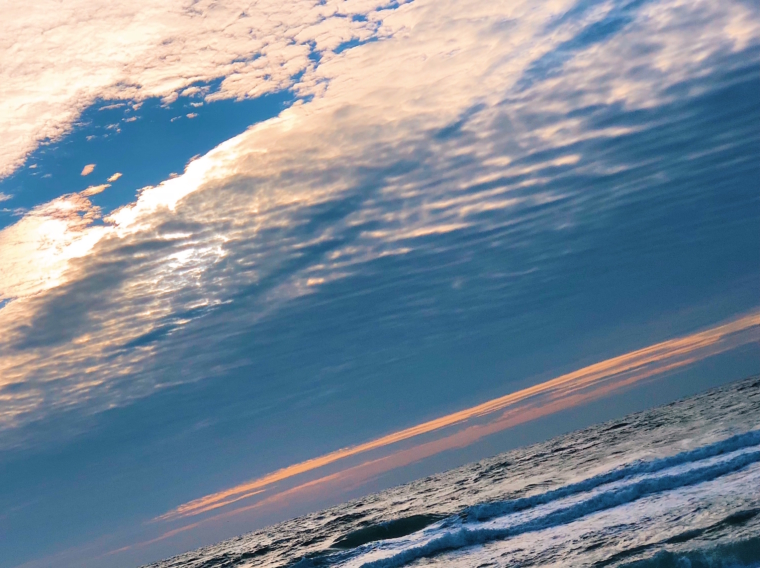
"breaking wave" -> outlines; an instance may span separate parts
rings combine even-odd
[[[354,548],[371,542],[403,537],[418,531],[442,519],[442,515],[414,515],[409,517],[404,517],[397,519],[363,527],[344,536],[335,541],[332,546],[334,548],[345,549]]]
[[[667,406],[644,411],[612,423],[603,424],[387,490],[160,562],[152,568],[381,568],[405,565],[438,567],[459,566],[512,566],[561,565],[607,568],[760,568],[760,381],[754,377]],[[643,447],[655,453],[650,460],[635,460],[630,451]],[[563,482],[569,472],[574,472],[577,478]],[[685,439],[695,448],[685,452]],[[581,474],[593,466],[594,473]]]
[[[670,457],[646,462],[638,462],[589,479],[535,496],[506,502],[480,505],[470,508],[463,517],[451,518],[430,527],[422,537],[409,541],[386,541],[384,551],[379,548],[374,552],[387,552],[388,556],[359,564],[364,568],[389,568],[401,566],[419,558],[428,557],[446,551],[508,538],[529,532],[538,531],[570,523],[588,515],[630,503],[644,497],[712,480],[740,470],[760,461],[760,449],[751,450],[760,444],[760,431],[752,431],[717,443]],[[469,520],[503,516],[539,505],[545,505],[564,498],[585,493],[613,482],[627,480],[631,483],[596,492],[571,504],[557,507],[546,513],[508,526],[495,526],[496,522],[485,522]],[[699,466],[700,461],[745,449],[738,455],[707,465]],[[685,464],[694,464],[698,466],[668,474],[668,469]],[[644,474],[658,473],[663,473],[655,477],[636,478]],[[668,564],[652,564],[651,566],[668,566]],[[691,566],[683,563],[676,565]]]
[[[597,476],[544,493],[528,497],[507,501],[478,504],[465,510],[463,515],[466,519],[483,520],[521,511],[574,495],[587,492],[603,485],[638,475],[656,473],[680,465],[700,461],[750,447],[760,445],[760,430],[754,430],[743,434],[737,435],[722,441],[669,457],[654,460],[647,462],[639,461]]]
[[[760,568],[760,537],[757,537],[725,545],[678,553],[667,551],[661,551],[649,559],[641,560],[622,565],[620,568]]]

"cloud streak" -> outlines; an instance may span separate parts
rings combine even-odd
[[[458,433],[437,441],[427,443],[371,463],[391,461],[384,469],[391,469],[455,447],[465,446],[485,436],[526,421],[606,395],[611,391],[647,378],[691,364],[695,361],[760,339],[760,314],[752,313],[736,320],[692,335],[666,341],[604,361],[460,411],[398,431],[365,443],[345,448],[286,467],[251,481],[198,499],[179,506],[156,519],[165,521],[202,514],[261,493],[264,488],[350,457],[395,445],[401,442],[499,412],[507,411],[487,425],[472,426]],[[367,463],[359,468],[367,471]]]

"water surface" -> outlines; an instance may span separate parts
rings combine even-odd
[[[707,393],[552,439],[280,524],[151,565],[155,568],[288,567],[385,567],[608,566],[667,567],[760,566],[760,378],[751,378]]]

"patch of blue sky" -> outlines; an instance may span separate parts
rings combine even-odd
[[[340,53],[344,51],[358,46],[377,41],[379,39],[376,37],[372,37],[365,40],[361,40],[357,38],[352,39],[341,43],[334,49],[334,53]]]
[[[593,9],[605,4],[609,0],[579,0],[573,7],[557,16],[551,20],[545,31],[552,31],[565,24],[577,21],[586,16]],[[613,10],[624,11],[629,11],[636,8],[641,4],[651,1],[652,0],[633,0],[629,1],[623,0],[619,0],[614,3]]]
[[[85,110],[71,132],[57,142],[40,145],[27,159],[25,164],[11,175],[0,181],[0,193],[11,197],[0,203],[0,229],[15,223],[23,212],[63,195],[107,183],[112,185],[89,199],[107,213],[134,200],[138,190],[149,185],[155,185],[175,174],[182,173],[187,163],[195,156],[205,154],[220,143],[239,134],[251,125],[276,116],[294,101],[293,92],[284,91],[252,99],[205,102],[200,98],[182,97],[166,105],[160,98],[151,98],[136,104],[130,101],[100,101]],[[82,175],[88,163],[96,165],[90,174]]]
[[[310,60],[315,63],[319,63],[321,60],[321,55],[316,49],[315,45],[311,45],[311,50],[308,56],[309,60]]]
[[[392,0],[384,6],[379,7],[374,10],[377,12],[387,10],[394,10],[406,3],[410,3],[412,0],[402,1],[404,0]]]
[[[528,88],[536,82],[553,76],[560,72],[564,64],[572,58],[574,54],[582,51],[591,45],[607,41],[634,21],[635,11],[651,0],[633,0],[617,3],[602,19],[595,21],[584,27],[572,38],[562,43],[553,50],[534,61],[527,69],[518,83],[518,87],[522,89]],[[600,3],[596,1],[582,1],[564,15],[556,20],[546,30],[550,32],[566,22],[571,14],[575,18],[584,14],[593,7]]]

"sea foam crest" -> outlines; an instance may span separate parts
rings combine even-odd
[[[480,504],[467,508],[461,515],[468,520],[484,520],[528,509],[577,494],[584,493],[603,485],[639,475],[659,472],[680,465],[703,460],[760,444],[760,429],[734,436],[718,442],[672,456],[648,461],[637,461],[606,473],[602,474],[540,494],[513,500]]]
[[[735,472],[760,461],[760,448],[707,466],[691,468],[682,472],[634,480],[629,484],[596,493],[587,498],[524,522],[505,527],[500,527],[478,521],[443,522],[434,530],[425,531],[425,536],[407,541],[388,541],[371,552],[376,559],[359,562],[361,568],[391,568],[401,566],[416,559],[433,555],[440,552],[507,538],[570,523],[587,515],[629,503],[647,496],[704,482]],[[499,504],[491,504],[491,518],[495,517],[496,505],[500,505],[503,515],[591,490],[605,484],[644,474],[657,472],[679,465],[703,460],[760,445],[760,431],[752,431],[708,446],[666,458],[645,462],[638,462],[599,476],[533,497]],[[377,553],[389,555],[377,559]]]

